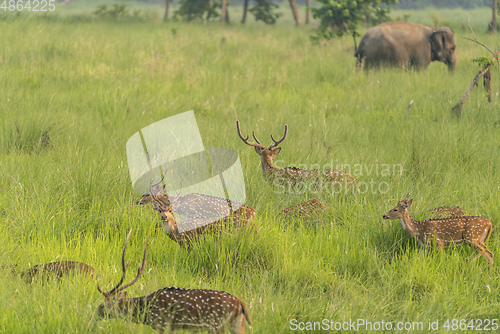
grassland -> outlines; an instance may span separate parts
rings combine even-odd
[[[14,333],[133,333],[152,332],[151,328],[121,320],[89,321],[103,298],[95,287],[95,281],[79,277],[58,282],[24,284],[18,276],[10,274],[8,266],[15,264],[20,268],[56,260],[75,260],[92,264],[103,286],[118,281],[121,249],[129,228],[134,228],[127,257],[139,263],[146,236],[150,236],[146,270],[139,282],[127,290],[130,296],[140,296],[166,286],[221,289],[241,298],[248,305],[254,325],[253,333],[289,333],[290,321],[352,320],[429,322],[437,320],[498,318],[500,291],[498,263],[490,274],[485,258],[470,264],[477,251],[468,246],[453,248],[438,253],[419,246],[404,233],[398,221],[383,221],[381,216],[409,191],[415,200],[410,212],[419,220],[428,217],[430,208],[454,204],[492,220],[495,227],[487,245],[494,254],[500,254],[500,120],[498,94],[489,104],[482,89],[475,89],[459,115],[451,112],[479,68],[470,60],[487,54],[484,49],[458,36],[468,36],[465,11],[454,20],[459,61],[454,74],[438,63],[419,73],[388,70],[366,73],[356,71],[350,37],[315,46],[309,40],[311,28],[287,26],[265,27],[255,24],[242,27],[150,22],[101,22],[78,20],[3,16],[0,22],[0,190],[0,311],[0,332]],[[189,251],[179,248],[159,227],[159,217],[149,208],[132,204],[138,196],[131,187],[124,144],[132,134],[151,123],[187,110],[194,110],[205,146],[233,148],[240,154],[246,179],[247,204],[257,209],[258,234],[225,235],[219,240],[207,239]],[[316,195],[277,194],[263,179],[257,155],[237,138],[234,120],[241,120],[244,133],[254,130],[266,144],[270,133],[278,136],[287,122],[290,130],[280,154],[282,165],[342,164],[369,167],[402,164],[404,172],[387,175],[364,172],[358,181],[389,185],[386,192],[368,191],[356,196],[318,196],[334,207],[323,219],[324,225],[306,227],[299,221],[278,222],[274,218],[280,209]],[[478,20],[477,38],[496,49],[499,39],[484,33],[485,20]],[[415,101],[408,118],[404,118],[410,99]],[[427,17],[425,12],[414,12],[410,18]],[[492,90],[499,92],[496,72]]]

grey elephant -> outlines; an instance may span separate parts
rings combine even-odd
[[[380,24],[368,30],[362,39],[355,53],[357,60],[357,66],[363,66],[367,68],[377,68],[381,66],[390,66],[395,67],[423,69],[427,68],[431,61],[440,61],[446,64],[450,70],[454,70],[456,66],[457,58],[455,50],[455,44],[453,31],[449,27],[437,28],[433,28],[409,22],[397,21],[393,21]]]

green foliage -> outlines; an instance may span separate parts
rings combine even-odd
[[[484,68],[491,63],[492,63],[492,59],[484,56],[483,56],[472,59],[473,64],[474,63],[477,63],[482,67]],[[494,62],[493,66],[495,64]]]
[[[175,17],[188,22],[193,21],[201,21],[205,20],[209,22],[216,19],[220,16],[219,12],[222,6],[221,0],[180,0],[178,9],[175,12],[174,17]]]
[[[108,9],[107,5],[100,5],[93,13],[97,18],[118,20],[130,18],[140,18],[140,10],[134,9],[131,15],[129,8],[128,10],[127,5],[123,0],[118,3],[113,3],[112,7]]]
[[[392,8],[387,6],[396,4],[398,0],[317,0],[321,5],[320,7],[312,8],[313,17],[320,20],[320,26],[311,38],[316,41],[324,39],[330,39],[336,36],[341,36],[346,33],[355,31],[360,23],[363,22],[374,25],[389,20],[389,14]]]
[[[277,20],[282,14],[274,12],[279,6],[275,4],[270,0],[255,0],[255,5],[248,10],[254,15],[256,21],[262,21],[267,24],[275,24]]]

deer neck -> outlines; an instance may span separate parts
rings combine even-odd
[[[178,236],[179,234],[176,221],[171,212],[167,212],[162,222],[163,224],[164,231],[169,235]]]
[[[410,236],[414,237],[418,236],[418,233],[416,223],[412,218],[407,208],[405,210],[402,218],[399,218],[401,224],[403,228]]]
[[[275,173],[280,170],[280,169],[274,166],[273,162],[273,158],[270,156],[266,156],[262,155],[261,158],[261,165],[264,177],[269,178],[267,179],[272,179]]]
[[[120,307],[122,314],[126,314],[130,315],[135,322],[140,323],[144,323],[148,314],[148,309],[151,303],[150,296],[145,296],[141,297],[133,298],[128,298]]]

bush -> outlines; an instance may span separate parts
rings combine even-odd
[[[360,22],[367,22],[373,25],[389,20],[389,14],[392,7],[382,6],[383,4],[387,5],[396,4],[398,0],[316,0],[322,4],[320,7],[311,9],[314,18],[320,20],[320,26],[311,38],[317,41],[321,39],[330,39],[336,36],[341,36],[349,31],[354,33]]]
[[[140,10],[133,10],[132,14],[129,14],[129,10],[126,4],[122,1],[119,3],[113,3],[112,7],[108,9],[107,5],[100,5],[97,10],[92,13],[98,18],[102,18],[109,19],[118,20],[122,19],[135,18],[135,19],[140,18]]]
[[[282,14],[278,13],[274,13],[274,10],[280,6],[275,4],[268,0],[255,0],[256,4],[249,10],[254,16],[256,21],[262,21],[267,24],[275,24],[277,20]]]

